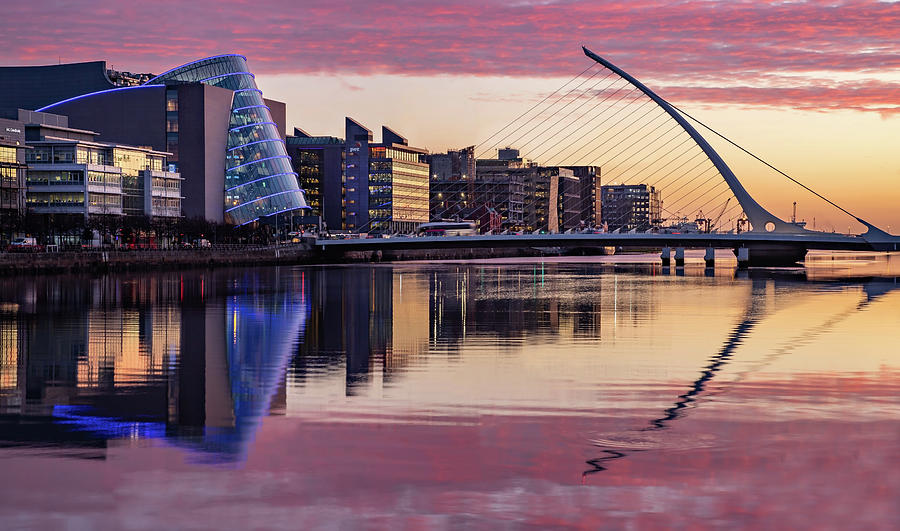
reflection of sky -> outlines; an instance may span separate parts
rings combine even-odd
[[[236,411],[244,417],[221,443],[227,454],[244,460],[241,467],[199,467],[173,446],[111,447],[106,464],[14,458],[3,462],[16,487],[3,489],[0,517],[18,516],[49,526],[57,521],[43,511],[47,499],[61,500],[58,512],[95,524],[154,527],[290,527],[449,527],[552,526],[657,528],[726,525],[733,527],[895,528],[900,521],[896,500],[900,479],[889,472],[900,452],[897,432],[900,361],[896,356],[900,294],[887,283],[808,283],[766,278],[748,280],[633,273],[597,274],[546,265],[542,278],[533,266],[492,268],[407,265],[379,278],[393,284],[390,326],[393,343],[403,343],[404,353],[392,366],[386,356],[370,361],[368,371],[391,371],[391,378],[363,378],[349,395],[342,370],[312,371],[287,383],[287,416],[265,417],[272,392],[249,393],[242,405],[241,390],[275,389],[269,379],[291,345],[271,338],[278,329],[310,341],[314,329],[285,317],[287,309],[313,316],[321,299],[309,307],[289,294],[234,295],[226,302],[229,324],[229,368],[239,365],[248,372],[230,376]],[[588,460],[597,458],[607,443],[627,449],[627,457],[608,462],[606,471],[581,478]],[[429,342],[421,344],[420,293],[433,297],[438,286],[441,294],[429,306]],[[646,430],[699,385],[690,401],[663,429]],[[347,324],[376,334],[377,320]],[[216,435],[208,431],[198,449],[212,448]],[[586,329],[578,315],[587,308],[595,318]],[[368,301],[370,293],[362,292],[340,304]],[[258,335],[240,333],[247,325],[266,332]]]

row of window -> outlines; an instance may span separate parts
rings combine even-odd
[[[4,146],[0,146],[0,162],[13,163],[13,164],[17,162],[17,149],[14,147]]]

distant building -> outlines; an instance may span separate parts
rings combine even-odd
[[[287,153],[291,156],[293,169],[296,173],[310,210],[298,223],[318,225],[320,219],[324,223],[324,227],[329,230],[341,230],[345,228],[344,215],[342,202],[344,193],[344,160],[346,148],[344,139],[328,136],[312,136],[298,128],[294,128],[294,134],[286,138]]]
[[[533,172],[533,162],[517,158],[513,159],[501,159],[477,159],[476,164],[476,180],[473,196],[473,203],[496,213],[496,223],[491,224],[488,230],[522,230],[524,226],[524,213],[526,198],[525,184],[527,175]],[[483,224],[480,230],[485,231]]]
[[[659,192],[652,186],[645,184],[635,184],[633,185],[605,185],[601,187],[601,203],[602,223],[606,224],[608,230],[625,232],[633,230],[640,231],[645,231],[657,226],[661,223],[661,202]]]
[[[166,158],[168,154],[144,147],[138,147],[95,141],[99,133],[69,127],[65,116],[20,110],[20,121],[24,124],[26,144],[31,148],[26,151],[26,161],[28,165],[26,202],[28,209],[38,214],[69,215],[86,219],[97,216],[147,216],[153,218],[176,218],[181,216],[181,178],[178,173],[169,171]]]
[[[446,153],[436,153],[428,156],[430,176],[430,219],[435,221],[445,219],[473,220],[477,206],[472,201],[475,192],[476,166],[474,146],[456,150],[450,150]]]
[[[24,124],[16,120],[0,119],[0,235],[9,239],[13,236],[12,231],[25,212],[26,173],[25,154],[26,148]]]
[[[478,159],[473,198],[473,207],[484,205],[498,213],[501,229],[528,231],[561,232],[595,224],[595,196],[592,192],[599,180],[599,169],[591,166],[567,167],[540,166],[527,159],[520,157],[517,149],[507,147],[498,151],[498,159]]]
[[[103,61],[45,66],[0,68],[0,114],[12,118],[18,108],[67,115],[71,127],[98,132],[97,141],[150,147],[154,151],[172,153],[168,160],[184,178],[184,212],[186,216],[239,225],[270,218],[275,214],[303,209],[307,207],[284,145],[286,108],[283,103],[263,98],[242,55],[226,54],[190,62],[157,76],[109,70]],[[126,202],[125,209],[134,207]]]

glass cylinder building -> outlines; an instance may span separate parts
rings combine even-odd
[[[237,225],[247,224],[266,216],[308,207],[298,183],[298,177],[292,168],[291,161],[270,110],[255,82],[255,76],[249,72],[244,55],[230,54],[198,60],[170,70],[145,82],[145,85],[171,85],[183,83],[203,83],[234,91],[225,156],[225,222]]]

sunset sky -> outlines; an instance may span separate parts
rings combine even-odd
[[[298,126],[314,134],[343,136],[343,116],[352,116],[378,133],[384,123],[409,138],[411,144],[435,151],[477,144],[591,64],[579,48],[583,44],[626,70],[669,100],[856,214],[896,233],[900,230],[900,4],[893,1],[857,0],[827,2],[795,1],[529,1],[466,0],[373,2],[356,0],[250,2],[234,0],[161,1],[133,5],[109,0],[8,2],[0,26],[7,38],[0,56],[4,65],[33,65],[106,59],[115,69],[156,73],[203,56],[234,52],[244,54],[266,96],[288,103],[288,126]],[[798,201],[800,218],[817,218],[817,229],[860,230],[847,217],[731,149],[720,151],[758,201],[782,217],[790,217],[791,201]]]

